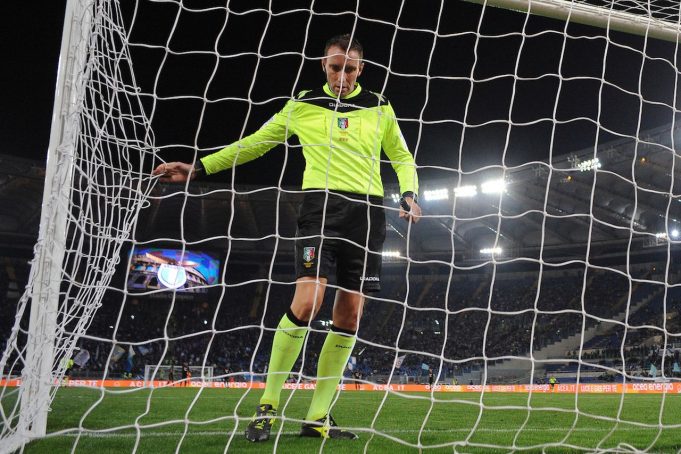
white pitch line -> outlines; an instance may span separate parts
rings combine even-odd
[[[153,396],[151,399],[147,396],[135,396],[129,395],[124,397],[125,400],[149,400],[153,401],[158,400],[168,400],[189,401],[193,400],[193,396]],[[202,395],[199,400],[238,400],[242,397],[237,395],[231,396],[208,396]],[[87,400],[95,400],[100,396],[58,396],[56,400],[60,398],[63,400],[72,400],[76,399]],[[105,397],[111,398],[115,398],[119,396],[107,395],[105,393]]]
[[[392,434],[439,433],[470,433],[471,429],[426,429],[422,430],[412,429],[398,429],[370,431],[357,428],[351,428],[362,433],[375,433],[379,436],[381,433]],[[607,432],[612,428],[580,428],[570,429],[551,427],[553,428],[527,428],[522,430],[521,433],[528,432]],[[85,431],[80,434],[81,437],[99,438],[132,438],[137,437],[137,433],[133,432],[119,433],[102,433]],[[185,436],[227,436],[231,435],[232,431],[188,431]],[[183,432],[164,432],[160,431],[152,432],[148,432],[142,429],[141,437],[162,437],[181,436]],[[475,430],[476,433],[513,433],[520,432],[516,429],[482,429]],[[621,427],[616,431],[633,432],[640,432],[657,430],[654,428],[644,428],[640,427],[628,428]],[[52,436],[55,437],[73,437],[80,436],[77,432]],[[298,435],[299,431],[283,431],[281,435]],[[237,434],[243,431],[237,430]]]

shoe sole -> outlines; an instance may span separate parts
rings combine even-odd
[[[355,434],[347,431],[343,431],[345,435],[337,436],[333,436],[329,435],[325,436],[322,431],[315,428],[309,427],[303,427],[298,435],[301,437],[317,438],[336,439],[354,440],[360,438]]]
[[[247,440],[254,443],[259,442],[267,441],[269,438],[269,433],[267,436],[259,438],[251,438],[249,437],[247,432],[245,432],[244,435]]]

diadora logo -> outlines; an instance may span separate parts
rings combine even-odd
[[[376,282],[380,281],[380,278],[377,276],[364,276],[360,278],[362,279],[360,280],[367,281],[371,281]]]
[[[348,107],[353,107],[353,105],[351,104],[341,103],[329,102],[329,107],[336,107],[336,106],[341,108]]]

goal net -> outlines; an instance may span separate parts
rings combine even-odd
[[[373,451],[440,448],[466,452],[551,451],[678,451],[681,333],[679,252],[681,203],[676,150],[679,67],[679,4],[674,2],[533,0],[529,1],[266,2],[210,0],[71,0],[67,3],[38,241],[27,287],[3,333],[0,451],[9,452],[26,446],[73,451],[242,451],[248,448],[242,434],[262,393],[276,324],[289,306],[295,286],[294,249],[303,165],[302,146],[293,136],[256,161],[181,185],[161,184],[151,170],[171,160],[192,163],[255,131],[302,90],[320,87],[325,81],[319,65],[329,36],[349,32],[365,45],[362,87],[389,98],[418,168],[423,219],[412,225],[399,218],[400,189],[387,157],[380,162],[385,190],[386,231],[380,292],[368,296],[356,343],[332,410],[337,421],[359,433],[358,449]],[[334,441],[297,439],[315,382],[318,354],[332,317],[333,291],[340,288],[332,275],[321,313],[311,324],[302,352],[285,384],[277,421],[265,450],[293,452],[331,448]]]

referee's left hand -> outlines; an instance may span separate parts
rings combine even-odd
[[[410,210],[406,211],[403,207],[400,207],[399,217],[403,218],[407,221],[416,223],[420,220],[421,216],[421,209],[417,202],[412,197],[406,196],[408,197],[404,197],[405,202],[409,205]]]
[[[188,180],[193,180],[196,176],[193,165],[180,162],[169,162],[158,165],[153,171],[152,175],[160,177],[160,181],[166,183],[182,183]]]

